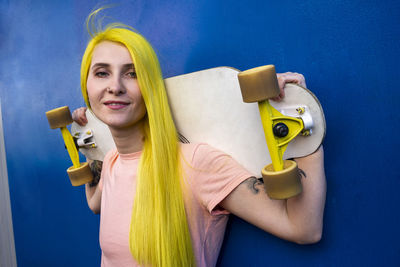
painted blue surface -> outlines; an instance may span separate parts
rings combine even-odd
[[[273,63],[279,72],[290,71],[301,72],[306,76],[308,87],[316,93],[324,107],[328,128],[325,145],[328,190],[323,239],[316,245],[300,246],[277,239],[236,218],[231,219],[219,261],[220,266],[302,265],[307,266],[400,266],[399,226],[400,173],[397,163],[399,144],[396,133],[399,129],[400,118],[398,108],[400,97],[398,81],[400,74],[400,1],[319,1],[315,0],[293,1],[140,1],[119,1],[120,5],[107,12],[112,17],[135,27],[149,39],[157,50],[166,77],[217,66],[230,66],[242,69]],[[85,18],[94,7],[100,5],[93,1],[14,1],[0,0],[0,95],[2,106],[17,257],[19,266],[100,266],[100,251],[98,243],[98,218],[87,209],[83,188],[72,188],[64,171],[70,164],[59,133],[49,129],[44,112],[64,104],[74,108],[82,105],[79,86],[79,71],[80,59],[87,40],[84,24]]]

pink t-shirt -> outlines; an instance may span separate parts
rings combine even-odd
[[[180,144],[183,157],[182,166],[189,185],[184,199],[187,215],[197,266],[215,266],[222,243],[229,213],[217,205],[244,180],[252,175],[228,155],[206,144]],[[108,152],[104,160],[101,180],[99,185],[102,190],[100,230],[100,244],[102,251],[102,266],[109,267],[138,266],[131,254],[129,248],[129,233],[133,202],[136,190],[136,172],[141,152],[129,154],[120,154],[115,150]]]

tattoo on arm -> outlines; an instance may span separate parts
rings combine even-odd
[[[298,168],[299,177],[301,178],[305,178],[308,176],[306,174],[302,169]],[[294,160],[296,159],[290,158],[292,159],[288,159],[291,160],[296,161]]]
[[[180,142],[182,143],[189,144],[190,142],[187,138],[178,132],[178,137]]]
[[[300,178],[305,178],[308,176],[306,174],[302,169],[298,168],[298,171]]]
[[[265,190],[264,185],[262,178],[260,178],[250,177],[242,182],[241,184],[245,184],[250,191],[254,194],[258,194],[260,189],[259,186],[262,185],[262,186]],[[307,176],[305,172],[302,169],[298,168],[298,171],[300,178],[306,178]]]
[[[90,165],[91,170],[93,175],[93,180],[90,184],[89,183],[90,187],[96,186],[99,182],[101,176],[102,164],[103,163],[102,161],[94,160]]]
[[[258,179],[254,177],[250,177],[242,182],[241,184],[245,184],[250,191],[254,194],[258,194],[259,193],[259,189],[258,186],[263,184],[262,180]]]

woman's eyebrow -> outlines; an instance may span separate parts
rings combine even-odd
[[[123,69],[131,69],[135,70],[135,67],[133,63],[127,63],[129,64],[124,64],[123,67]]]
[[[99,67],[109,67],[110,65],[111,64],[103,63],[94,63],[96,64],[92,65],[91,69],[93,69]]]
[[[93,69],[99,67],[104,67],[106,68],[110,66],[110,64],[106,63],[96,63],[92,65],[91,69]],[[128,64],[123,64],[123,69],[131,69],[131,68],[135,70],[135,67],[133,63],[126,63]]]

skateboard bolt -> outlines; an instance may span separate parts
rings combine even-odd
[[[282,123],[278,123],[274,126],[273,131],[274,135],[278,137],[284,137],[288,135],[289,131],[289,129],[286,124]]]
[[[305,108],[304,107],[300,107],[295,110],[299,113],[297,114],[301,115],[304,114],[305,110]]]

